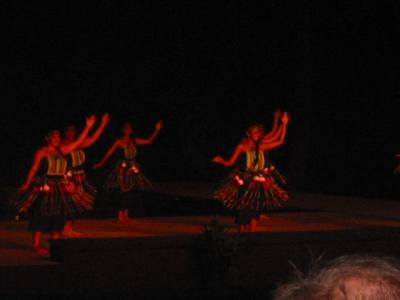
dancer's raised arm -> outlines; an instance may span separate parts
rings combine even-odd
[[[278,130],[280,129],[279,125],[282,115],[282,111],[278,109],[274,113],[274,120],[272,130],[263,137],[263,141],[267,141],[276,139],[279,134]]]
[[[109,122],[110,118],[109,114],[107,113],[103,115],[102,120],[96,131],[91,135],[84,140],[81,145],[81,148],[85,148],[89,147],[95,143],[100,137],[104,131],[105,128]]]
[[[135,138],[135,144],[140,145],[148,145],[152,143],[154,143],[153,142],[157,136],[159,132],[163,126],[163,121],[158,121],[155,125],[155,129],[151,136],[146,139],[142,138]]]
[[[283,112],[279,110],[276,110],[274,114],[274,121],[273,130],[269,133],[263,137],[261,144],[264,144],[276,142],[280,137],[282,133],[283,128],[280,123],[283,115]]]
[[[268,151],[276,148],[284,144],[286,138],[287,132],[287,126],[289,122],[290,118],[288,113],[286,111],[282,116],[281,120],[282,122],[282,126],[281,124],[279,131],[278,129],[279,135],[279,137],[275,140],[271,142],[262,142],[260,149],[264,151]]]
[[[69,144],[65,144],[60,146],[61,153],[65,155],[79,148],[86,138],[90,130],[94,125],[96,121],[96,117],[93,115],[86,118],[86,125],[84,129],[79,136],[77,140]]]
[[[25,182],[19,189],[20,192],[23,192],[27,190],[31,184],[33,179],[35,176],[39,168],[40,164],[42,160],[46,155],[43,149],[39,149],[35,154],[33,162],[31,167],[28,173],[28,175]]]
[[[243,145],[241,144],[239,144],[231,156],[228,160],[223,159],[221,156],[215,156],[212,161],[219,164],[229,167],[233,166],[237,161],[240,155],[244,152]]]
[[[120,146],[121,148],[121,143],[120,139],[117,139],[113,144],[108,150],[100,162],[94,165],[93,168],[97,169],[103,166],[113,154]]]

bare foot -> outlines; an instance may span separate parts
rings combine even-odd
[[[39,246],[35,246],[34,248],[33,246],[33,250],[37,253],[37,255],[41,257],[45,257],[49,256],[49,250],[46,249]]]
[[[73,238],[74,237],[81,237],[85,234],[78,232],[74,231],[73,230],[71,234]]]
[[[260,217],[261,219],[268,220],[272,218],[268,215],[266,214],[261,214]]]
[[[54,239],[58,239],[62,237],[62,233],[56,232],[58,233],[53,233],[51,238]]]
[[[73,231],[69,231],[67,232],[63,232],[61,235],[61,237],[66,238],[72,238],[79,237],[83,236],[83,234],[78,232]]]

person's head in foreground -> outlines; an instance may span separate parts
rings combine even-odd
[[[306,275],[299,275],[297,279],[280,287],[275,291],[274,300],[362,300],[389,300],[400,299],[400,262],[393,258],[382,258],[370,256],[357,256],[353,255],[340,257],[318,268],[312,270]]]

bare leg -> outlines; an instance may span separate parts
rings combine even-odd
[[[124,221],[128,221],[129,219],[129,211],[130,210],[126,209],[123,211],[123,215]]]
[[[249,232],[247,233],[251,232],[251,225],[250,224],[246,224],[246,232]]]
[[[261,218],[266,220],[271,219],[271,217],[265,213],[264,213],[260,215]]]
[[[48,250],[44,248],[41,246],[41,242],[42,232],[38,231],[36,231],[33,233],[32,246],[34,251],[40,256],[48,256],[49,254]]]
[[[61,235],[61,233],[59,232],[53,232],[52,235],[52,239],[59,239]]]
[[[35,231],[33,234],[32,239],[33,237],[32,244],[32,245],[34,249],[40,247],[40,242],[42,234],[40,231]]]
[[[124,221],[124,215],[123,211],[124,212],[123,210],[119,210],[118,212],[118,216],[117,219],[119,223],[123,223]]]
[[[62,235],[68,237],[72,235],[72,230],[73,224],[72,226],[72,221],[66,221],[65,225],[63,229]]]
[[[255,232],[258,225],[258,220],[254,218],[253,218],[250,223],[249,226],[249,232]]]
[[[241,233],[246,233],[250,232],[250,224],[242,224],[241,226],[240,224],[239,231]]]
[[[74,221],[67,221],[65,224],[62,234],[62,236],[69,237],[77,237],[82,236],[82,234],[73,230]]]

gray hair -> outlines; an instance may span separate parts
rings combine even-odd
[[[337,258],[319,267],[312,267],[309,273],[305,275],[297,271],[297,278],[293,281],[280,287],[275,291],[274,300],[380,300],[389,300],[400,299],[400,263],[395,258],[353,255],[338,257]]]

